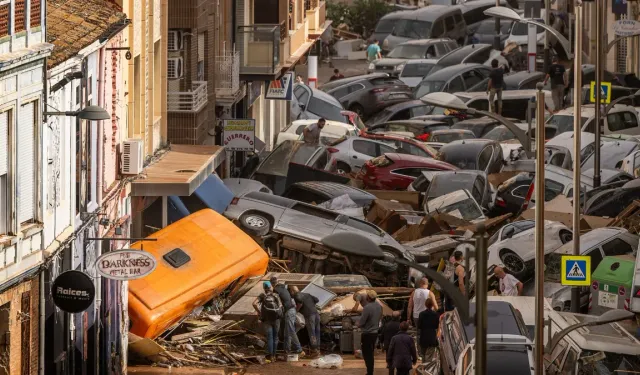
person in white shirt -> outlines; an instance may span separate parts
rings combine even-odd
[[[320,118],[317,123],[308,125],[303,131],[303,138],[305,143],[310,145],[314,145],[316,146],[320,144],[320,137],[321,131],[325,125],[326,122],[324,118]]]
[[[494,274],[499,278],[499,282],[500,294],[503,296],[521,296],[523,289],[523,284],[511,274],[507,274],[502,267],[496,267],[494,270]]]

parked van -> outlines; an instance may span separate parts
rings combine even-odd
[[[372,34],[370,38],[372,40],[378,40],[384,55],[389,52],[388,43],[386,40],[402,17],[411,13],[413,11],[405,10],[397,11],[387,14],[379,19]]]
[[[149,275],[140,279],[129,281],[129,315],[131,324],[130,331],[139,336],[149,338],[157,337],[197,307],[202,305],[224,290],[234,291],[247,280],[253,277],[261,277],[265,273],[269,258],[266,252],[250,237],[230,221],[221,215],[210,209],[205,209],[185,217],[148,237],[158,241],[142,241],[134,243],[131,248],[144,250],[152,254],[157,262],[157,268]]]
[[[453,7],[441,5],[431,5],[403,15],[402,18],[396,24],[391,34],[387,38],[388,46],[388,50],[391,50],[401,43],[415,39],[446,38],[452,39],[460,45],[465,45],[467,37],[467,27],[459,7]]]

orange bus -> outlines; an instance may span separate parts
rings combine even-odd
[[[131,247],[149,252],[156,258],[157,268],[149,275],[140,279],[129,281],[129,315],[131,323],[130,331],[139,336],[147,338],[155,338],[192,311],[196,307],[203,305],[218,294],[228,288],[236,289],[244,283],[247,279],[265,274],[269,258],[267,253],[252,239],[234,224],[221,215],[210,209],[204,209],[188,216],[149,236],[158,240],[135,242]]]

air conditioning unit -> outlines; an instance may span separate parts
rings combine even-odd
[[[123,148],[121,164],[121,173],[125,175],[136,175],[142,172],[143,170],[144,153],[143,150],[143,141],[140,139],[128,139],[123,142]]]
[[[167,58],[167,73],[168,79],[177,79],[182,78],[183,74],[183,61],[182,57],[178,57],[174,58]]]
[[[183,48],[182,42],[183,40],[182,36],[182,32],[177,30],[171,30],[169,31],[168,32],[168,50],[171,51],[181,51]]]

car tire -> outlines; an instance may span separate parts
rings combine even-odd
[[[561,240],[562,244],[565,244],[572,241],[573,238],[572,233],[566,230],[563,230],[559,232],[560,242]]]
[[[337,162],[336,167],[339,173],[342,172],[343,174],[347,174],[351,173],[351,167],[347,164],[343,162]]]
[[[511,274],[518,279],[522,278],[525,276],[527,269],[524,261],[516,253],[511,250],[507,249],[500,250],[499,256],[502,263],[507,270]]]
[[[364,109],[361,105],[357,104],[354,104],[349,107],[350,112],[351,111],[354,112],[362,119],[364,119]]]
[[[249,212],[241,215],[238,221],[240,226],[246,233],[250,235],[259,237],[267,235],[271,229],[271,224],[268,218],[263,214],[255,212]]]

